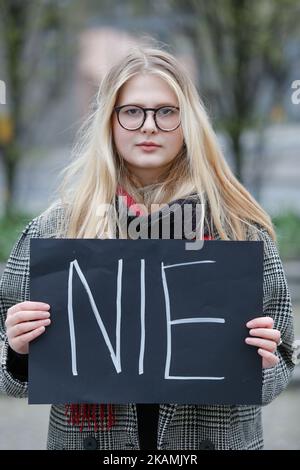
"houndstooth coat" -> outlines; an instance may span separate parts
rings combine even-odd
[[[157,450],[238,449],[263,449],[263,440],[261,406],[215,405],[211,406],[160,404],[157,445]],[[29,299],[29,243],[31,238],[48,238],[55,237],[57,225],[63,216],[63,208],[58,205],[34,218],[26,227],[12,250],[0,283],[0,339],[4,342],[1,352],[0,391],[14,397],[26,397],[28,392],[28,383],[13,376],[8,367],[9,346],[5,330],[5,321],[7,310],[15,304]],[[273,317],[275,323],[274,327],[280,330],[283,342],[277,350],[280,361],[275,367],[263,370],[262,404],[266,405],[276,398],[288,385],[294,367],[292,362],[293,324],[291,302],[286,280],[279,254],[275,245],[265,230],[261,228],[260,237],[264,242],[264,298],[263,307],[264,315]],[[116,422],[112,430],[90,430],[86,424],[82,431],[68,423],[64,405],[52,405],[50,415],[47,449],[68,449],[72,450],[91,449],[113,450],[118,449],[139,449],[137,417],[135,404],[115,405]]]

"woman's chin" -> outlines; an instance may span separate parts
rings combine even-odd
[[[164,166],[168,164],[169,163],[165,159],[158,155],[151,154],[145,155],[146,154],[143,154],[139,155],[133,160],[129,162],[130,165],[140,167],[148,167],[150,168]]]

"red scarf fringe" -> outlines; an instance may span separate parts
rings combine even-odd
[[[99,429],[109,431],[115,423],[115,414],[114,405],[110,404],[65,404],[65,414],[68,418],[68,424],[72,424],[74,426],[78,426],[81,433],[84,427],[87,423],[88,429],[90,429],[92,425],[96,433]]]

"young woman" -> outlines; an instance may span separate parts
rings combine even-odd
[[[29,240],[35,237],[100,238],[113,238],[116,232],[118,237],[128,237],[118,221],[120,195],[125,195],[128,206],[132,203],[144,205],[148,211],[143,219],[146,224],[151,224],[151,204],[189,203],[200,202],[205,209],[204,223],[196,229],[201,230],[200,237],[227,240],[264,240],[264,295],[263,316],[258,318],[255,311],[247,324],[250,336],[244,339],[261,356],[263,384],[262,397],[264,406],[275,399],[287,386],[293,367],[292,361],[293,325],[290,297],[285,276],[275,243],[275,235],[270,217],[235,178],[225,161],[203,105],[194,86],[183,68],[172,55],[158,48],[142,47],[133,49],[124,59],[110,70],[102,82],[98,93],[96,110],[88,120],[82,139],[75,149],[75,160],[67,169],[59,201],[29,223],[14,247],[2,278],[0,290],[1,335],[3,342],[0,377],[1,391],[16,397],[25,397],[27,393],[27,359],[29,343],[44,333],[51,323],[51,307],[35,299],[29,300]],[[261,406],[252,406],[155,404],[146,406],[132,404],[122,405],[86,404],[52,405],[51,409],[47,449],[134,449],[147,448],[187,450],[195,449],[263,449]],[[99,206],[109,203],[112,210],[99,217]]]

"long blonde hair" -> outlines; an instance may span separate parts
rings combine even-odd
[[[204,207],[209,207],[209,226],[216,230],[221,239],[245,240],[249,230],[257,231],[256,224],[266,229],[275,241],[275,234],[270,216],[262,208],[239,181],[235,177],[227,163],[218,144],[217,138],[195,86],[181,65],[173,55],[160,48],[148,46],[138,46],[131,49],[127,56],[111,68],[102,81],[96,97],[96,109],[92,111],[81,129],[81,135],[73,151],[74,160],[63,172],[64,179],[59,189],[62,202],[66,209],[66,218],[68,222],[66,232],[67,238],[113,238],[117,221],[116,195],[119,184],[138,202],[144,202],[143,195],[139,192],[133,176],[128,172],[121,157],[117,153],[113,140],[111,118],[120,88],[132,77],[141,73],[155,74],[165,80],[177,95],[181,114],[181,122],[184,139],[184,146],[175,158],[171,167],[159,183],[154,185],[148,193],[147,203],[164,204],[195,193]],[[97,209],[105,204],[114,209],[106,212],[100,220]]]

